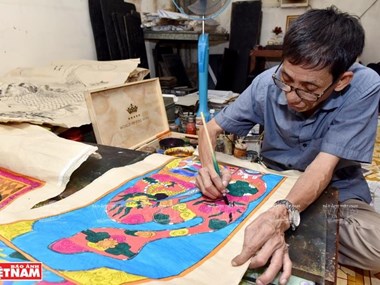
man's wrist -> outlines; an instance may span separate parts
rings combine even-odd
[[[299,225],[300,223],[300,214],[298,210],[290,201],[283,199],[284,200],[279,200],[275,202],[274,207],[282,205],[281,206],[285,207],[288,213],[288,219],[290,226],[294,232]]]
[[[271,212],[272,219],[275,220],[275,227],[278,229],[280,229],[285,232],[286,230],[290,228],[289,215],[286,207],[284,206],[279,205],[269,209],[270,213]]]

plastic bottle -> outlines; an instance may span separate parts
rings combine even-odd
[[[209,114],[210,112],[210,120],[214,118],[215,114],[215,109],[210,109]]]

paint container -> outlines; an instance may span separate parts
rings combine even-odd
[[[252,150],[247,150],[246,157],[246,159],[250,161],[251,162],[255,162],[256,164],[259,160],[259,156],[257,152]]]
[[[179,126],[175,123],[170,123],[169,126],[169,130],[175,132],[177,132],[179,128]]]
[[[261,136],[259,135],[252,135],[254,136],[249,136],[245,138],[245,141],[247,145],[247,150],[251,150],[257,152],[255,153],[260,154],[261,148],[261,142],[262,144]]]
[[[170,137],[169,138],[165,138],[159,141],[160,148],[163,150],[164,150],[175,147],[182,147],[185,145],[185,141],[182,139]]]
[[[247,150],[246,148],[242,149],[244,148],[239,148],[235,147],[233,152],[235,157],[241,159],[246,159],[247,154]]]
[[[216,146],[215,151],[220,152],[224,152],[224,142],[223,135],[219,135],[217,138],[216,142]]]
[[[186,129],[187,121],[188,123],[189,112],[184,112],[179,115],[180,120],[179,131],[185,133]]]
[[[186,127],[186,133],[189,134],[196,135],[196,125],[194,121],[194,117],[189,115],[188,120]]]

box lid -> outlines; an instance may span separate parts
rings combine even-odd
[[[165,133],[169,132],[169,126],[163,98],[158,78],[154,78],[126,84],[110,88],[87,92],[86,96],[86,100],[97,143],[107,145],[126,148],[135,149],[149,142]]]

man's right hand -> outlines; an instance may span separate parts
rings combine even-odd
[[[213,168],[213,165],[209,165],[200,169],[196,178],[196,183],[199,189],[201,190],[202,194],[211,199],[218,199],[222,197],[222,194],[226,193],[226,188],[228,185],[231,178],[230,172],[226,168],[220,167],[221,175],[220,177]]]
[[[227,169],[220,167],[221,174],[219,175],[214,168],[212,154],[214,150],[216,143],[216,138],[223,130],[217,123],[215,119],[213,119],[207,123],[207,128],[212,146],[211,150],[207,139],[206,128],[200,127],[198,135],[198,148],[199,156],[202,166],[198,173],[198,175],[196,178],[196,183],[202,194],[211,199],[217,199],[221,198],[222,194],[226,192],[226,188],[231,178],[231,175]]]

